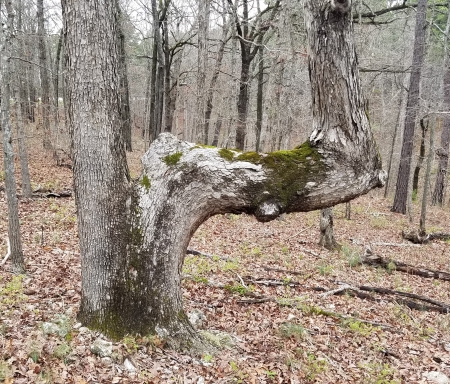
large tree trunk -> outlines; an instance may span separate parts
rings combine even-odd
[[[119,24],[118,31],[119,46],[120,54],[119,58],[120,68],[120,87],[121,105],[122,127],[126,148],[127,151],[132,151],[132,139],[131,116],[130,105],[129,90],[128,73],[126,60],[125,37],[121,23],[121,15],[119,2],[116,0],[116,5],[118,8],[119,19],[118,24]]]
[[[424,58],[425,47],[426,27],[426,20],[427,0],[419,0],[417,10],[412,68],[411,70],[409,90],[406,111],[405,123],[399,169],[397,179],[396,191],[392,211],[405,214],[407,209],[410,174],[413,148],[416,118],[419,107],[419,96],[421,72]]]
[[[25,270],[21,239],[15,176],[14,173],[14,156],[12,144],[12,130],[10,114],[10,100],[11,94],[10,89],[11,75],[12,71],[11,66],[11,48],[14,28],[13,26],[14,14],[11,1],[7,0],[5,4],[7,15],[6,29],[2,26],[0,29],[0,85],[1,89],[0,98],[0,126],[3,131],[3,146],[4,156],[5,186],[7,198],[8,218],[8,234],[10,245],[10,255],[12,262],[12,271],[16,273],[23,273]],[[1,1],[0,3],[0,12],[1,10]]]
[[[132,183],[128,177],[123,139],[120,130],[120,107],[117,92],[119,81],[114,7],[107,0],[99,1],[97,7],[91,7],[89,0],[66,0],[63,4],[64,23],[67,37],[69,114],[74,148],[74,174],[82,267],[82,299],[79,318],[83,323],[113,337],[136,333],[145,334],[156,332],[175,347],[197,350],[204,346],[182,310],[181,270],[190,238],[200,224],[212,215],[230,212],[254,214],[259,221],[269,221],[284,212],[316,210],[347,201],[383,184],[385,176],[364,109],[359,80],[348,4],[326,1],[309,1],[307,23],[310,45],[310,66],[314,105],[314,132],[309,141],[293,150],[263,154],[205,147],[181,141],[169,133],[160,134],[143,158],[143,173],[139,181]],[[90,79],[89,83],[78,81],[81,75]],[[330,104],[329,93],[335,96]],[[93,63],[92,56],[100,59]]]

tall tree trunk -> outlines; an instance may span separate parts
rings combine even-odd
[[[176,53],[173,66],[173,75],[171,69],[172,65],[168,65],[165,67],[166,73],[166,79],[168,85],[165,98],[166,98],[165,107],[165,115],[164,132],[172,132],[174,118],[176,107],[176,103],[178,95],[179,81],[182,59],[182,52]],[[169,63],[172,61],[168,61]]]
[[[22,193],[25,198],[31,198],[32,193],[31,188],[30,176],[28,164],[28,158],[26,142],[25,125],[23,114],[24,106],[26,106],[26,80],[26,70],[24,62],[16,62],[16,76],[15,80],[16,88],[14,92],[16,96],[14,105],[16,114],[16,123],[17,137],[19,152],[21,175]],[[23,7],[22,0],[19,0],[17,4],[17,12],[18,16],[17,21],[16,33],[20,40],[17,43],[19,57],[26,57],[25,52],[25,45],[22,19]]]
[[[432,197],[432,204],[442,206],[444,202],[446,184],[448,172],[449,151],[450,137],[450,114],[444,115],[443,127],[441,135],[440,147],[436,152],[439,158],[437,176]],[[444,78],[444,105],[450,111],[450,61],[448,61],[446,72]]]
[[[421,140],[418,160],[415,168],[413,176],[412,189],[412,196],[413,202],[417,197],[420,171],[422,167],[423,162],[425,159],[426,150],[425,148],[425,144],[426,130],[427,132],[429,122],[427,121],[426,126],[423,118],[420,120],[421,132]]]
[[[15,101],[16,123],[17,137],[19,152],[20,163],[21,177],[22,191],[23,197],[27,198],[31,198],[32,196],[29,168],[28,165],[28,155],[27,150],[26,139],[23,116],[22,111],[22,103],[17,97]]]
[[[254,19],[253,25],[250,25],[250,17],[248,0],[243,0],[242,5],[243,12],[242,21],[239,20],[237,13],[237,8],[232,0],[228,0],[234,14],[236,31],[239,39],[241,53],[241,65],[238,100],[237,106],[238,114],[238,119],[236,125],[236,149],[244,150],[246,138],[249,94],[250,70],[250,66],[259,49],[265,34],[269,29],[272,21],[275,17],[279,9],[280,4],[280,0],[276,0],[273,4],[269,2],[266,9],[262,10]],[[263,22],[261,16],[271,9],[268,19]]]
[[[262,45],[259,50],[258,61],[258,73],[257,96],[257,107],[256,130],[256,139],[255,150],[258,152],[262,150],[261,145],[261,136],[263,120],[263,96],[264,74],[264,48]]]
[[[1,89],[0,100],[0,125],[3,130],[3,146],[4,156],[5,186],[7,198],[8,218],[8,234],[11,252],[10,256],[12,263],[12,269],[14,273],[23,273],[25,270],[20,230],[16,184],[14,173],[14,156],[12,144],[12,129],[10,115],[10,96],[11,98],[10,86],[12,69],[11,66],[11,49],[14,27],[14,14],[11,0],[6,0],[5,4],[7,15],[6,28],[0,27],[0,85]]]
[[[431,123],[430,134],[429,151],[427,159],[427,164],[425,177],[424,184],[421,209],[420,222],[419,228],[421,233],[425,233],[426,213],[427,204],[430,181],[431,170],[434,153],[434,140],[435,130],[436,118],[437,117],[433,116],[433,120]]]
[[[222,36],[219,46],[211,80],[209,86],[206,96],[204,120],[204,125],[203,132],[208,133],[209,134],[211,117],[213,108],[213,102],[214,92],[216,85],[220,72],[224,55],[225,48],[228,37],[229,27],[230,25],[224,16],[223,19]],[[213,145],[218,146],[218,138],[222,122],[221,118],[218,117],[218,121],[220,119],[220,123],[216,122],[213,139]]]
[[[37,0],[37,12],[38,34],[39,63],[41,87],[41,101],[42,111],[43,133],[43,145],[44,149],[48,150],[52,149],[50,122],[50,85],[49,76],[47,68],[48,66],[45,39],[46,35],[44,23],[44,9],[43,0]]]
[[[63,30],[61,30],[58,41],[56,55],[54,63],[53,87],[54,89],[54,104],[55,116],[54,116],[57,126],[59,123],[59,75],[60,71],[59,71],[61,59],[61,53],[63,42]]]
[[[390,150],[388,162],[387,173],[387,178],[384,193],[384,198],[387,198],[389,192],[390,182],[392,178],[392,169],[395,145],[397,138],[399,127],[401,123],[402,119],[402,112],[406,103],[406,92],[402,89],[400,97],[399,109],[398,110],[396,122],[394,129]]]
[[[419,0],[417,10],[414,45],[413,52],[413,59],[410,80],[409,91],[406,109],[406,114],[402,146],[399,169],[397,179],[396,191],[392,211],[405,214],[407,209],[408,193],[414,138],[414,134],[416,119],[419,107],[419,96],[421,72],[425,54],[426,20],[427,0]]]
[[[118,23],[118,34],[119,50],[120,54],[119,58],[120,68],[120,87],[121,105],[122,127],[126,148],[126,151],[132,152],[132,138],[131,117],[129,93],[128,73],[126,60],[125,37],[121,23],[121,15],[119,2],[116,0],[116,5],[118,9],[119,20]]]
[[[202,349],[204,345],[188,320],[182,308],[181,273],[185,253],[191,237],[200,224],[212,215],[230,212],[249,212],[261,221],[269,221],[284,212],[316,210],[347,201],[383,184],[385,176],[364,110],[353,43],[349,7],[326,0],[308,2],[307,28],[310,39],[311,86],[314,97],[314,132],[309,141],[291,151],[282,151],[265,155],[213,148],[206,148],[181,141],[169,133],[161,134],[142,159],[144,171],[139,181],[131,182],[128,176],[123,139],[120,129],[120,117],[117,37],[115,19],[116,8],[107,0],[98,1],[94,8],[89,0],[67,0],[62,3],[67,52],[69,56],[67,77],[70,126],[73,133],[74,161],[74,174],[82,267],[82,296],[79,318],[82,323],[117,338],[127,334],[156,332],[173,346],[194,350]],[[90,78],[89,84],[77,81],[81,74]],[[332,103],[326,96],[331,93],[336,96]]]
[[[197,133],[197,140],[202,143],[207,144],[208,140],[209,132],[204,129],[207,128],[204,121],[205,113],[205,101],[206,76],[208,60],[208,36],[209,24],[210,0],[198,0],[198,29],[197,40],[198,44],[197,59],[197,86],[196,117],[196,121],[195,125]]]

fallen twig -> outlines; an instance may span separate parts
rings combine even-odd
[[[300,284],[299,282],[290,280],[288,279],[284,280],[272,279],[258,278],[254,278],[250,276],[245,276],[244,278],[246,282],[254,284],[269,286],[291,286],[289,287],[299,286]]]
[[[223,256],[213,255],[208,254],[195,250],[191,249],[187,249],[186,252],[186,254],[190,254],[191,255],[204,257],[212,259],[219,259],[225,261],[232,261],[232,259]]]
[[[263,269],[267,271],[279,272],[280,273],[285,273],[298,276],[303,275],[305,274],[302,272],[295,271],[282,269],[278,268],[263,266],[262,267]]]
[[[1,263],[1,265],[4,265],[9,257],[11,253],[11,249],[10,244],[9,237],[6,238],[7,244],[7,252],[4,258]]]

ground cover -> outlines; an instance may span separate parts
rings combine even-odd
[[[403,296],[369,292],[365,296],[354,296],[360,287],[377,287],[429,298],[442,304],[450,304],[450,282],[437,278],[425,278],[396,270],[394,261],[450,273],[450,243],[438,240],[419,246],[403,241],[401,232],[411,227],[407,217],[390,212],[391,201],[382,198],[379,190],[352,202],[352,220],[345,220],[345,206],[335,207],[335,233],[342,250],[330,253],[318,246],[319,212],[286,215],[275,221],[263,224],[246,215],[226,215],[213,217],[200,227],[188,248],[197,251],[187,255],[183,269],[185,308],[197,322],[199,330],[216,345],[218,351],[200,356],[189,356],[164,348],[164,340],[151,335],[129,336],[110,345],[104,337],[83,327],[75,320],[80,297],[80,274],[76,224],[76,211],[73,198],[47,198],[21,199],[19,204],[27,275],[14,277],[9,271],[9,261],[0,268],[0,382],[11,383],[376,383],[428,383],[438,373],[450,376],[450,315],[437,312],[433,306],[427,310],[410,309],[403,301]],[[33,186],[56,191],[72,189],[71,170],[65,167],[57,167],[52,156],[31,150],[30,164]],[[430,207],[427,222],[429,231],[450,232],[450,209]],[[360,264],[367,245],[376,254],[393,261],[388,269]],[[6,213],[0,217],[0,258],[6,253]],[[129,156],[132,177],[139,175],[139,158],[143,151],[138,149]],[[5,192],[0,192],[0,212],[6,212]]]

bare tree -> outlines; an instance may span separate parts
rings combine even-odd
[[[12,270],[16,273],[23,273],[25,269],[21,239],[15,176],[14,175],[14,156],[12,144],[12,129],[10,116],[11,82],[11,54],[14,25],[14,14],[11,0],[6,0],[4,4],[7,12],[7,17],[6,28],[0,27],[0,84],[1,88],[0,103],[0,122],[3,133],[4,166],[5,172],[5,186],[7,196],[8,218],[8,233],[10,248],[10,255],[12,262]],[[0,1],[0,12],[2,3]]]
[[[405,214],[407,209],[410,174],[414,139],[414,133],[419,103],[420,80],[425,52],[426,20],[427,0],[419,0],[417,10],[412,68],[410,78],[409,91],[406,109],[406,114],[402,146],[399,169],[397,178],[396,191],[392,211]]]
[[[270,29],[272,21],[276,16],[280,6],[280,0],[276,0],[268,3],[267,7],[254,17],[250,17],[249,10],[249,0],[242,0],[242,19],[239,19],[237,3],[233,3],[232,0],[227,0],[233,12],[236,31],[240,46],[241,69],[240,76],[238,102],[237,106],[238,110],[238,119],[236,129],[236,148],[243,150],[245,146],[246,130],[248,111],[249,89],[249,84],[251,76],[250,70],[250,66],[257,53],[262,42],[265,34]],[[268,14],[267,19],[264,15]]]
[[[44,9],[43,0],[37,0],[38,45],[39,51],[39,64],[41,87],[41,96],[42,118],[44,135],[43,133],[43,145],[44,149],[48,150],[52,149],[50,122],[50,79],[49,81],[47,54],[45,40],[46,33],[44,22]]]

